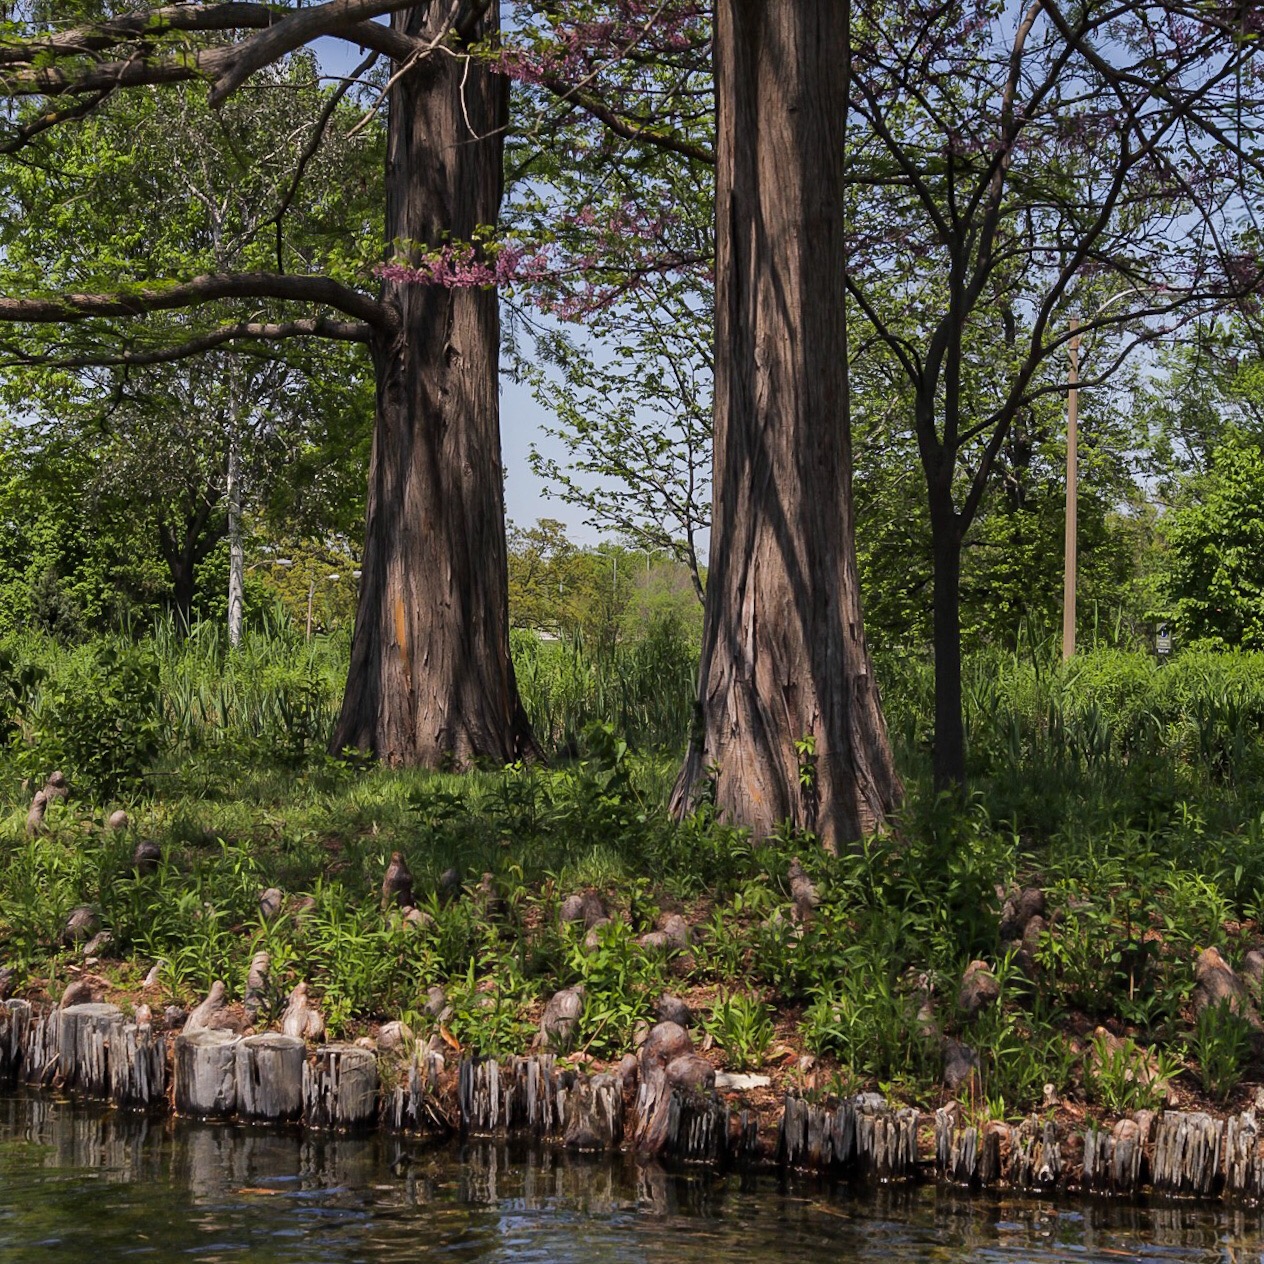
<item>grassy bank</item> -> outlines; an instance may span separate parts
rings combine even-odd
[[[688,696],[688,650],[671,644],[629,646],[622,662],[589,662],[577,646],[516,645],[527,704],[559,756],[550,768],[490,770],[461,777],[366,768],[322,752],[342,673],[341,647],[280,632],[231,655],[206,632],[188,641],[62,651],[48,645],[14,658],[0,838],[0,964],[14,970],[16,987],[54,994],[82,970],[114,993],[134,995],[154,961],[163,961],[149,1004],[194,1001],[219,977],[239,996],[252,954],[264,947],[273,959],[272,1014],[298,980],[308,981],[334,1034],[358,1034],[391,1017],[475,1053],[520,1052],[533,1039],[545,1001],[559,988],[583,984],[585,1001],[572,1049],[598,1059],[626,1052],[666,991],[686,1000],[713,1041],[712,1058],[841,1091],[868,1083],[924,1105],[944,1096],[945,1048],[967,1047],[978,1066],[962,1091],[977,1110],[999,1116],[1040,1105],[1047,1084],[1069,1108],[1103,1115],[1176,1097],[1235,1102],[1262,1071],[1247,1022],[1224,1007],[1194,1015],[1195,959],[1210,946],[1236,965],[1263,942],[1264,824],[1256,798],[1264,765],[1264,661],[1252,656],[1183,657],[1168,665],[1111,651],[1086,655],[1068,669],[1007,658],[971,664],[969,722],[977,790],[965,807],[934,800],[923,787],[929,679],[920,664],[886,665],[883,685],[909,785],[908,806],[890,833],[836,859],[791,834],[757,846],[703,808],[680,824],[665,813]],[[26,837],[23,779],[65,762],[76,796],[51,808],[43,836]],[[396,850],[413,870],[421,926],[379,907],[382,874]],[[70,910],[89,904],[113,939],[94,964],[58,939]],[[1047,910],[1023,940],[1002,924],[1005,896],[1022,885],[1041,888]],[[565,896],[596,891],[610,920],[594,928],[559,920]],[[992,1002],[961,1008],[960,981],[972,960],[987,962]],[[164,858],[156,873],[136,877],[130,857],[138,838],[156,840]],[[675,913],[689,925],[689,943],[640,942]],[[269,886],[286,893],[283,914],[264,921],[257,901]],[[431,986],[444,987],[449,1011],[441,1022],[424,1008]],[[111,834],[104,819],[119,802],[129,807],[131,829]],[[463,892],[444,890],[440,877],[453,868]]]

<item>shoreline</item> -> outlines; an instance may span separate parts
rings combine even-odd
[[[672,1082],[666,1071],[682,1054],[663,1061],[680,1037],[662,1022],[651,1033],[633,1067],[626,1057],[620,1070],[586,1073],[545,1052],[505,1060],[465,1058],[455,1063],[421,1046],[390,1054],[339,1041],[317,1046],[273,1031],[245,1037],[218,1028],[175,1034],[130,1021],[118,1006],[92,1003],[37,1010],[25,999],[0,1003],[0,1090],[58,1091],[73,1099],[102,1102],[122,1110],[242,1123],[290,1124],[307,1130],[486,1140],[509,1139],[577,1153],[631,1153],[637,1160],[704,1165],[718,1169],[795,1171],[861,1182],[935,1182],[964,1191],[1084,1197],[1196,1199],[1250,1207],[1264,1199],[1264,1136],[1254,1110],[1219,1116],[1200,1111],[1138,1111],[1097,1127],[1043,1118],[972,1123],[955,1101],[930,1114],[866,1093],[828,1103],[787,1092],[778,1111],[750,1106],[740,1093]]]

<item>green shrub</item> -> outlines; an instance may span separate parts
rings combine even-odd
[[[666,984],[666,960],[663,954],[646,950],[635,942],[631,927],[623,921],[615,920],[597,930],[597,947],[592,951],[584,944],[582,929],[574,929],[569,965],[574,981],[584,985],[584,1005],[577,1038],[578,1046],[598,1056],[615,1056],[632,1048],[634,1033],[639,1023],[652,1021],[654,1004]]]
[[[1085,1085],[1091,1099],[1113,1114],[1122,1114],[1142,1109],[1160,1109],[1166,1104],[1169,1085],[1183,1069],[1180,1060],[1169,1054],[1146,1049],[1129,1036],[1116,1043],[1104,1034],[1095,1036],[1085,1060]]]
[[[55,768],[63,769],[77,793],[106,800],[139,791],[160,749],[162,729],[158,663],[147,651],[101,642],[75,653],[49,673],[36,668],[28,674],[29,684],[19,710],[19,731],[12,736],[20,769],[36,781]]]

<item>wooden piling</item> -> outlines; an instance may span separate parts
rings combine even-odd
[[[109,1097],[112,1102],[126,1108],[147,1109],[164,1102],[167,1078],[167,1049],[165,1036],[154,1031],[151,1024],[118,1021],[111,1029],[108,1036],[110,1046],[108,1059]]]
[[[206,1118],[228,1117],[235,1113],[237,1106],[236,1047],[242,1038],[229,1031],[220,1029],[201,1029],[177,1035],[174,1045],[174,1100],[177,1113]]]
[[[243,1119],[288,1122],[301,1118],[304,1105],[304,1073],[307,1047],[302,1039],[278,1033],[263,1033],[243,1038],[235,1045],[235,1071],[237,1094],[237,1112]]]
[[[57,1078],[63,1088],[89,1098],[103,1099],[109,1096],[109,1057],[111,1032],[124,1021],[122,1012],[117,1006],[100,1003],[85,1003],[65,1007],[60,1012],[56,1035],[57,1059]]]
[[[10,1091],[16,1086],[20,1075],[31,1012],[30,1004],[24,1000],[12,999],[0,1005],[0,1090]]]
[[[351,1129],[374,1125],[377,1118],[379,1077],[374,1052],[350,1044],[334,1043],[320,1047],[316,1052],[314,1061],[304,1064],[304,1122],[314,1128]]]

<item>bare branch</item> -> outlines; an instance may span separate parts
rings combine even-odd
[[[297,161],[291,182],[274,214],[261,225],[262,229],[274,224],[276,229],[276,250],[277,268],[279,272],[284,271],[283,254],[283,234],[282,221],[297,194],[308,165],[319,149],[329,124],[339,105],[356,82],[374,66],[380,54],[372,51],[330,95]]]

